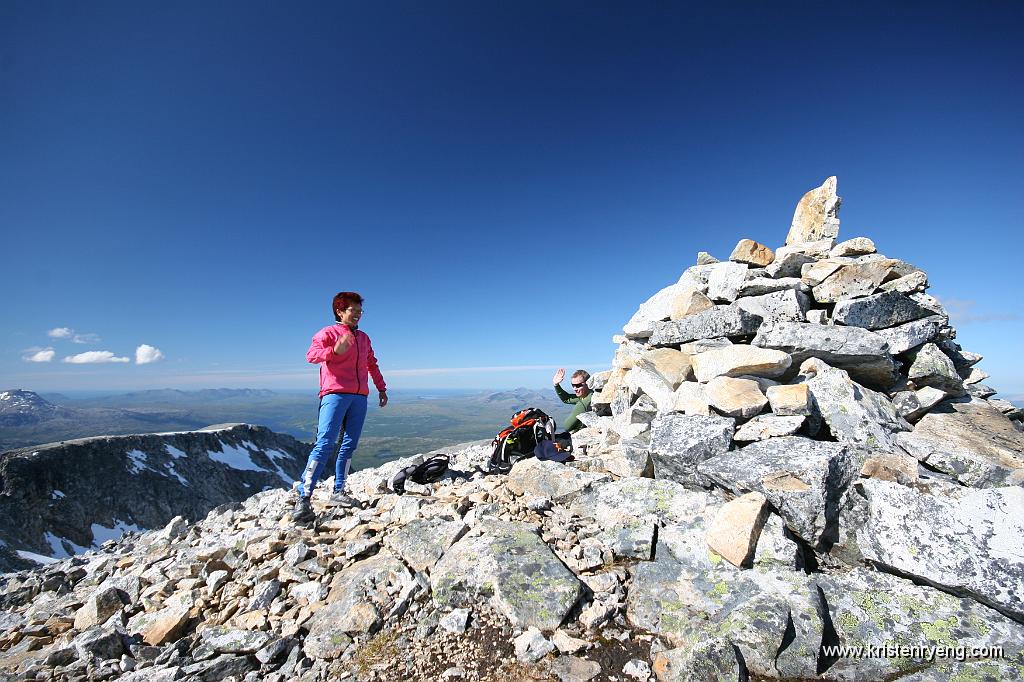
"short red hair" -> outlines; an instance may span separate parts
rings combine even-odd
[[[337,322],[340,320],[337,310],[344,310],[354,304],[362,305],[364,300],[362,296],[355,292],[349,292],[340,292],[334,296],[332,303],[332,311]]]

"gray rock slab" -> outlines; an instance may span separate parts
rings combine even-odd
[[[880,329],[875,332],[889,343],[889,352],[893,355],[898,355],[935,339],[940,329],[946,322],[944,318],[934,315],[889,328]]]
[[[827,657],[827,679],[848,682],[887,679],[914,668],[933,669],[943,664],[943,658],[930,658],[929,648],[982,647],[1003,646],[1005,659],[1021,663],[1021,651],[1024,646],[1024,626],[981,604],[880,572],[854,568],[851,572],[819,575],[816,581],[826,602],[839,647],[878,647],[886,643],[893,647],[898,644],[915,645],[918,649],[890,656]]]
[[[832,318],[836,324],[871,329],[878,329],[896,326],[918,319],[931,316],[933,312],[904,294],[890,291],[852,300],[843,300],[836,304]]]
[[[453,520],[446,520],[442,518],[415,519],[388,535],[384,544],[416,571],[428,571],[449,547],[457,541],[467,530],[467,526],[461,519]]]
[[[449,549],[433,568],[430,579],[433,598],[436,603],[448,606],[468,606],[479,595],[488,596],[499,610],[517,627],[535,627],[544,631],[553,631],[561,624],[583,594],[583,585],[541,539],[531,525],[485,517],[477,526],[482,534],[464,537]]]
[[[887,452],[897,450],[896,437],[900,432],[909,431],[911,427],[899,414],[886,395],[862,386],[853,381],[845,370],[834,368],[819,360],[810,360],[801,367],[802,371],[808,373],[807,385],[819,414],[828,425],[834,437],[840,442],[878,448]]]
[[[719,305],[714,308],[697,313],[678,321],[656,322],[650,337],[650,344],[655,347],[664,346],[673,346],[703,339],[747,336],[755,333],[761,323],[761,318],[734,306]]]
[[[594,518],[602,527],[625,526],[636,523],[638,519],[654,519],[663,524],[695,524],[697,519],[702,519],[708,507],[716,500],[705,491],[690,490],[671,480],[642,478],[624,478],[619,480],[601,485],[587,492],[571,504],[570,509],[577,515]]]
[[[813,546],[827,545],[836,538],[838,519],[838,504],[841,494],[856,473],[847,447],[839,443],[815,441],[801,437],[789,436],[770,439],[710,458],[696,466],[701,477],[738,495],[754,491],[763,493],[795,534]]]
[[[697,464],[717,454],[724,453],[729,449],[733,436],[735,420],[727,417],[714,416],[686,415],[675,413],[659,414],[651,424],[651,455],[654,463],[655,477],[680,482],[691,482]]]
[[[805,322],[807,312],[811,306],[810,298],[804,293],[795,289],[787,289],[780,291],[758,295],[745,296],[736,300],[733,305],[753,315],[761,317],[764,324],[773,324],[777,322]]]
[[[868,503],[866,521],[856,532],[857,542],[864,556],[884,567],[990,606],[1018,621],[1024,620],[1024,488],[1016,486],[982,490],[948,487],[940,494],[929,494],[892,482],[866,479],[856,484]]]
[[[888,388],[895,381],[895,364],[888,350],[887,340],[872,331],[854,327],[828,326],[806,323],[781,322],[760,329],[751,344],[756,346],[781,350],[792,355],[792,367],[799,367],[807,358],[816,357],[835,367],[847,369],[858,382],[875,388]]]
[[[943,402],[921,418],[912,432],[899,435],[898,442],[906,451],[930,467],[948,474],[964,485],[976,487],[989,487],[1003,485],[1018,485],[1024,481],[1024,436],[1001,411],[981,399],[962,398]]]
[[[548,498],[555,502],[563,502],[573,498],[594,484],[610,480],[607,474],[584,472],[557,462],[530,458],[516,463],[508,474],[507,485],[514,492],[521,495],[534,495]]]
[[[947,398],[948,394],[938,389],[930,387],[925,387],[915,391],[903,391],[896,393],[893,397],[892,402],[898,413],[909,422],[914,423],[943,400]]]

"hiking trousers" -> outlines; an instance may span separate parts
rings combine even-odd
[[[356,394],[326,394],[321,399],[318,422],[318,433],[316,442],[309,456],[298,491],[301,496],[309,498],[337,444],[339,434],[343,432],[340,448],[337,455],[334,492],[344,491],[345,479],[349,470],[352,455],[358,444],[367,411],[367,396]]]

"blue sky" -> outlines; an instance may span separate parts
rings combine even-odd
[[[316,368],[303,360],[311,334],[330,321],[329,300],[337,290],[358,290],[368,299],[362,326],[372,337],[386,377],[395,388],[544,386],[557,366],[607,368],[614,350],[611,338],[645,298],[675,280],[702,249],[725,259],[740,237],[781,246],[798,198],[830,175],[838,175],[843,238],[869,235],[884,254],[909,260],[929,272],[933,293],[949,304],[964,347],[983,354],[991,385],[1008,395],[1024,393],[1019,351],[1023,314],[1018,276],[1024,178],[1022,3],[566,3],[65,3],[17,1],[0,4],[0,255],[6,287],[0,305],[0,389],[77,390],[239,386],[316,389]]]

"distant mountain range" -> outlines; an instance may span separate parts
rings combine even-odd
[[[163,389],[75,399],[58,393],[37,394],[26,390],[0,391],[0,451],[91,436],[133,434],[195,430],[212,424],[241,422],[261,425],[310,443],[315,437],[318,403],[315,394],[277,392],[259,389],[211,389],[192,391]],[[525,407],[538,407],[562,422],[571,410],[558,399],[553,390],[517,389],[493,392],[444,390],[394,391],[387,409],[377,409],[373,400],[353,466],[358,469],[457,443],[491,437],[507,424],[512,413]]]

